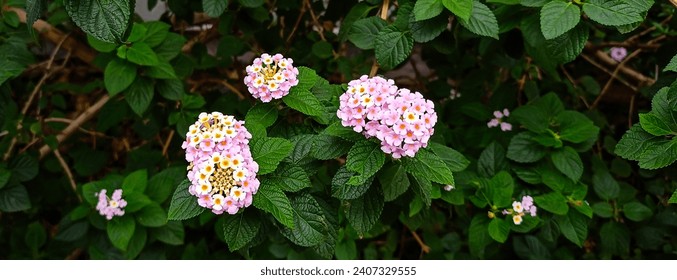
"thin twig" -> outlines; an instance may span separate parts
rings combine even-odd
[[[316,16],[311,4],[309,0],[304,0],[306,6],[307,6],[313,23],[316,28],[319,35],[322,41],[327,41],[324,35],[324,28],[320,23],[317,16]],[[335,58],[339,56],[338,55],[336,51],[335,51],[332,46],[332,54]]]
[[[634,110],[635,104],[636,94],[633,94],[630,101],[628,116],[628,128],[629,130],[632,126],[632,118]]]
[[[611,76],[603,88],[600,93],[591,105],[589,109],[589,110],[593,110],[599,103],[608,90],[611,85],[613,81],[616,77],[622,66],[623,66],[630,60],[636,56],[642,51],[641,49],[637,49],[620,62],[613,72]]]
[[[289,49],[291,41],[293,38],[304,15],[306,11],[306,5],[302,5],[300,9],[299,15],[296,20],[291,32],[287,38],[286,43],[285,49],[288,51],[289,51]]]
[[[57,141],[57,144],[62,142],[83,124],[94,116],[103,106],[110,98],[108,94],[104,94],[96,103],[86,110],[75,119],[56,137]],[[52,149],[47,145],[43,145],[40,149],[40,157],[41,159],[49,153]]]
[[[58,150],[54,150],[54,154],[61,166],[64,170],[69,180],[71,187],[75,193],[79,201],[82,202],[82,199],[79,194],[77,190],[77,186],[74,180],[73,174],[72,173],[68,165],[61,155],[59,151]]]
[[[386,21],[388,12],[389,6],[389,0],[384,0],[381,7],[380,14],[380,18]],[[379,66],[377,61],[375,57],[369,75],[371,77],[375,76],[378,71]]]
[[[426,254],[430,252],[431,248],[423,242],[416,232],[410,229],[409,230],[414,238],[421,248],[421,251]]]
[[[163,145],[162,154],[163,156],[167,156],[167,152],[170,144],[175,132],[175,130],[171,129],[173,130],[170,130],[169,134],[166,140]]]
[[[609,70],[605,67],[601,65],[594,60],[592,58],[585,54],[581,54],[582,57],[591,64],[599,69],[603,71],[611,76],[613,72]],[[638,93],[639,89],[620,77],[617,77],[617,80],[624,84],[626,86]]]

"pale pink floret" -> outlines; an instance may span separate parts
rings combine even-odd
[[[100,215],[105,216],[107,220],[111,220],[115,216],[123,216],[126,212],[122,209],[125,208],[127,204],[126,200],[122,199],[122,190],[118,189],[114,190],[113,194],[110,199],[106,194],[108,190],[102,189],[101,191],[95,194],[98,198],[98,202],[96,206],[96,210],[98,210]]]
[[[337,115],[343,126],[352,127],[354,131],[361,133],[368,138],[375,137],[381,141],[381,150],[386,153],[391,154],[393,158],[399,158],[403,156],[413,157],[420,148],[427,147],[427,143],[434,130],[433,128],[437,121],[437,117],[433,102],[425,99],[419,92],[412,92],[407,89],[399,89],[392,79],[387,80],[381,77],[370,78],[364,74],[358,79],[350,81],[348,89],[339,99],[340,105]]]
[[[491,119],[487,124],[487,127],[491,128],[494,127],[499,127],[503,131],[510,131],[512,130],[512,126],[511,124],[506,122],[503,118],[507,118],[510,114],[509,110],[506,108],[502,110],[504,111],[494,111],[493,114],[495,118]]]
[[[187,140],[181,145],[186,151],[186,160],[190,163],[187,177],[191,184],[188,189],[191,195],[196,196],[198,205],[212,210],[216,214],[221,214],[225,212],[232,214],[238,213],[240,209],[250,206],[254,195],[258,190],[260,183],[256,176],[260,166],[253,159],[249,145],[249,140],[253,136],[247,131],[243,121],[238,121],[234,117],[217,112],[209,114],[203,113],[193,125],[197,130],[192,138],[187,135]],[[272,64],[280,57],[268,56],[257,59],[255,63],[265,64],[264,60],[269,59]],[[246,195],[240,195],[239,200],[232,196],[231,188],[241,189]],[[220,184],[211,177],[218,176],[230,176],[225,178],[228,183]],[[225,175],[227,170],[230,170],[230,175]],[[198,141],[194,141],[193,137],[197,137]]]

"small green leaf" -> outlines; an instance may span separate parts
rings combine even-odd
[[[408,58],[413,48],[414,41],[410,31],[404,32],[400,30],[396,27],[391,25],[382,29],[376,38],[375,45],[375,49],[376,59],[383,69],[393,69]]]
[[[669,124],[664,122],[661,118],[652,113],[645,113],[643,114],[639,114],[640,124],[644,131],[656,136],[662,136],[672,134],[671,128]]]
[[[434,153],[438,155],[445,163],[449,169],[453,172],[458,172],[462,171],[466,169],[470,163],[468,159],[459,152],[449,147],[433,142],[429,144]]]
[[[162,204],[166,199],[172,195],[175,189],[184,179],[186,175],[186,170],[182,167],[172,167],[163,170],[151,177],[148,182],[148,186],[146,192],[149,198],[158,203]]]
[[[623,205],[623,212],[625,216],[629,219],[633,221],[638,222],[645,220],[651,217],[653,214],[650,208],[639,202],[630,202]]]
[[[381,150],[379,144],[367,140],[363,140],[356,143],[355,144],[348,153],[346,164],[347,169],[351,171],[356,172],[364,177],[370,177],[377,173],[385,162],[385,155]]]
[[[322,160],[327,160],[336,158],[346,154],[350,149],[353,143],[340,139],[342,138],[322,134],[313,136],[312,148],[310,150],[310,155],[315,158]]]
[[[119,217],[115,217],[108,222],[106,231],[111,242],[115,247],[123,251],[126,251],[129,243],[133,235],[135,230],[136,224],[134,220],[131,216],[123,216]]]
[[[104,84],[108,93],[112,96],[114,96],[126,89],[133,83],[137,75],[136,68],[131,64],[123,60],[115,58],[109,62],[104,71]]]
[[[293,220],[293,212],[291,204],[289,200],[282,190],[281,190],[274,184],[267,184],[261,186],[258,190],[253,199],[253,205],[257,208],[272,214],[279,222],[289,228],[293,228],[294,225]]]
[[[228,0],[202,0],[202,4],[203,10],[208,16],[216,18],[220,16],[224,12],[228,5]]]
[[[473,33],[482,36],[490,37],[498,40],[499,28],[498,23],[494,14],[488,7],[477,0],[473,1],[472,13],[469,19],[459,18],[459,22],[467,29]]]
[[[491,220],[488,226],[488,232],[491,237],[495,240],[500,243],[504,243],[507,239],[510,232],[510,223],[503,219],[497,218]]]
[[[268,176],[267,176],[266,180],[276,185],[284,191],[292,192],[296,192],[306,188],[311,187],[311,182],[308,175],[304,169],[294,164],[290,164],[282,163],[276,171]]]
[[[345,41],[347,36],[352,28],[354,23],[358,20],[367,16],[370,11],[376,7],[372,6],[365,2],[361,3],[358,3],[351,8],[344,18],[340,28],[338,36],[341,41]]]
[[[420,43],[426,43],[431,41],[438,37],[442,32],[446,30],[447,25],[449,21],[449,16],[443,14],[433,18],[421,21],[410,22],[410,27],[414,41]]]
[[[250,8],[256,8],[261,6],[266,2],[263,0],[239,0],[240,4],[245,7]]]
[[[597,137],[599,129],[592,121],[580,112],[572,111],[563,111],[557,115],[556,119],[560,125],[560,132],[559,134],[561,139],[567,141],[574,143],[581,143]]]
[[[386,202],[392,201],[408,190],[410,183],[404,167],[400,164],[395,164],[385,168],[379,173],[378,178],[381,185],[384,193],[384,197]]]
[[[189,193],[188,189],[191,184],[188,180],[184,180],[184,181],[180,183],[176,189],[172,198],[168,212],[168,220],[185,220],[196,216],[204,212],[205,208],[198,205],[196,197]]]
[[[149,227],[158,227],[166,225],[167,221],[167,214],[163,208],[157,203],[153,202],[140,210],[136,215],[138,223],[144,226]]]
[[[37,176],[39,169],[38,162],[35,157],[25,153],[20,155],[12,161],[10,166],[12,171],[12,178],[17,180],[23,182],[31,180]]]
[[[177,76],[173,67],[167,60],[159,59],[157,64],[146,68],[145,74],[149,77],[157,79],[177,79]]]
[[[125,93],[125,99],[132,109],[138,116],[142,116],[144,112],[148,109],[153,98],[154,94],[153,81],[146,78],[140,78],[135,79],[133,83],[127,89]]]
[[[64,0],[63,4],[66,11],[73,21],[84,31],[102,41],[113,43],[120,42],[127,28],[132,10],[131,4],[129,0],[108,1],[72,0]]]
[[[551,192],[544,195],[534,197],[534,201],[537,206],[549,212],[559,215],[565,215],[569,212],[569,208],[567,203],[567,199],[559,192]]]
[[[131,32],[129,34],[126,41],[129,42],[136,42],[140,40],[145,37],[147,33],[147,29],[144,25],[136,23],[135,22],[132,26]]]
[[[123,192],[127,195],[133,193],[143,193],[146,188],[148,183],[148,179],[147,170],[143,169],[144,170],[139,170],[129,174],[124,180],[122,184],[122,188]]]
[[[509,173],[505,171],[501,171],[489,180],[488,187],[488,195],[491,200],[496,207],[502,208],[510,206],[512,202],[512,198],[514,190],[514,181],[512,177]]]
[[[484,177],[492,177],[498,173],[503,170],[507,170],[509,166],[506,158],[506,154],[505,149],[501,145],[496,142],[493,142],[482,151],[478,160],[477,166],[479,174]]]
[[[126,55],[126,59],[133,63],[144,66],[154,66],[158,64],[159,60],[157,54],[145,43],[141,42],[137,42],[129,46],[122,46],[120,47]]]
[[[603,199],[608,200],[612,200],[617,198],[620,192],[620,187],[618,183],[611,175],[608,171],[598,171],[593,176],[593,187],[598,196]]]
[[[356,199],[362,196],[370,187],[372,182],[372,178],[367,177],[363,182],[357,182],[357,184],[350,184],[349,180],[355,177],[359,177],[355,173],[350,171],[343,165],[336,173],[332,179],[331,185],[332,197],[344,200],[352,199]]]
[[[46,0],[26,0],[26,24],[28,28],[32,32],[33,28],[32,27],[34,23],[38,20],[43,12],[47,6]]]
[[[413,11],[416,20],[420,21],[428,19],[435,17],[441,13],[445,7],[442,2],[446,2],[443,0],[420,0],[415,3]],[[456,6],[456,1],[448,1],[452,6]]]
[[[615,153],[625,159],[632,160],[638,160],[648,147],[653,145],[659,141],[660,137],[652,135],[643,130],[640,124],[634,124],[622,137],[615,147],[614,152]]]
[[[414,158],[406,157],[402,158],[403,165],[408,173],[425,178],[438,183],[448,185],[455,185],[452,173],[440,157],[427,149],[420,149]]]
[[[25,237],[24,238],[26,245],[34,252],[38,252],[38,249],[44,245],[47,239],[46,232],[42,225],[38,222],[34,222],[29,224],[27,228]]]
[[[604,254],[621,255],[628,255],[630,250],[631,235],[629,230],[625,224],[619,223],[612,221],[603,224],[599,232],[601,243],[601,250]]]
[[[565,237],[572,242],[580,247],[582,247],[587,237],[588,229],[588,221],[586,217],[574,211],[570,211],[568,215],[558,215],[554,217],[556,222],[559,226],[560,230]]]
[[[113,43],[110,43],[99,40],[92,36],[88,34],[87,36],[87,40],[90,46],[96,50],[103,53],[107,53],[112,51],[116,49],[117,45]]]
[[[261,221],[259,215],[253,211],[245,211],[235,215],[227,215],[224,219],[223,229],[224,233],[224,238],[231,252],[242,248],[254,239],[261,226]]]
[[[138,192],[134,192],[129,194],[123,193],[123,198],[127,201],[127,205],[124,209],[126,213],[132,213],[136,212],[140,210],[147,205],[151,204],[153,202],[145,194]],[[109,191],[108,196],[112,195]]]
[[[278,165],[292,150],[292,145],[290,141],[282,138],[277,138],[269,137],[250,142],[253,159],[259,164],[259,170],[258,175],[262,175],[274,172]]]
[[[184,85],[182,81],[178,79],[168,79],[166,80],[157,80],[155,88],[158,93],[163,97],[169,100],[176,101],[182,100],[185,96],[185,92]]]
[[[540,13],[540,22],[542,34],[547,40],[555,38],[563,34],[576,26],[580,20],[580,8],[573,2],[568,2],[557,0],[548,3],[541,8]]]
[[[471,255],[481,258],[484,258],[485,254],[485,249],[491,242],[491,237],[488,231],[488,225],[490,222],[485,215],[474,215],[472,220],[468,229],[468,244]]]
[[[588,40],[589,32],[587,25],[580,23],[576,27],[557,37],[551,40],[546,41],[546,46],[550,59],[554,59],[557,63],[564,64],[573,61],[582,51],[585,44]]]
[[[290,93],[282,98],[283,102],[289,107],[309,116],[320,116],[324,114],[324,107],[316,97],[308,90],[300,88],[297,84],[297,86],[291,88]]]
[[[614,213],[614,210],[612,205],[607,202],[598,202],[594,204],[593,203],[592,208],[594,213],[598,216],[602,218],[609,218],[613,217]]]
[[[384,20],[378,17],[374,16],[355,21],[353,25],[348,34],[348,40],[352,42],[356,46],[361,49],[365,50],[374,48],[376,39],[380,31],[384,29],[387,24]]]
[[[670,71],[677,72],[677,55],[675,55],[666,66],[663,71]]]
[[[168,33],[163,41],[157,46],[153,47],[156,54],[158,58],[162,58],[168,61],[174,59],[177,55],[181,53],[182,46],[184,45],[187,40],[185,37],[175,33]],[[152,42],[144,42],[150,46]]]
[[[473,0],[441,0],[444,6],[455,15],[464,20],[467,21],[469,20],[473,11]]]
[[[510,159],[517,162],[522,163],[529,163],[536,162],[543,158],[546,154],[546,150],[541,146],[537,143],[532,140],[532,135],[528,132],[521,132],[512,138],[509,144],[506,156]]]
[[[346,212],[346,217],[349,222],[357,232],[361,236],[368,232],[376,223],[379,219],[383,210],[384,205],[383,194],[380,188],[375,185],[370,188],[362,197],[354,200],[350,200]]]
[[[278,117],[278,111],[273,105],[269,104],[262,103],[258,103],[249,110],[246,115],[245,120],[245,125],[251,123],[257,123],[261,125],[266,128],[274,124]]]
[[[139,255],[144,248],[146,244],[148,236],[146,228],[140,227],[135,229],[135,231],[130,241],[126,252],[125,253],[125,258],[129,260],[134,259]]]
[[[677,160],[677,138],[674,138],[670,141],[666,140],[657,142],[652,145],[649,145],[646,149],[641,155],[639,159],[639,167],[646,169],[656,169],[665,167],[671,164]]]
[[[590,19],[604,25],[611,26],[618,26],[638,22],[643,20],[643,18],[635,8],[628,4],[620,0],[588,0],[583,3],[583,10]]]
[[[582,175],[584,167],[580,157],[576,151],[572,148],[567,146],[562,149],[557,150],[551,154],[551,159],[556,168],[564,174],[575,182],[579,182],[578,181]]]
[[[145,37],[141,40],[143,42],[152,48],[156,47],[163,43],[168,36],[170,27],[172,27],[168,24],[160,21],[152,21],[148,22],[141,23],[146,27],[147,31]]]
[[[185,234],[183,224],[178,221],[168,221],[167,225],[157,228],[150,228],[151,236],[164,243],[171,245],[183,245],[184,241]]]
[[[17,212],[27,210],[31,208],[31,204],[28,193],[25,187],[21,185],[14,185],[16,186],[6,187],[0,190],[0,211],[5,212]]]
[[[314,246],[320,244],[323,240],[328,230],[326,220],[323,215],[323,211],[316,200],[310,195],[306,193],[303,193],[295,197],[290,200],[294,213],[294,228],[285,228],[282,230],[282,234],[294,243],[301,246],[308,247]]]

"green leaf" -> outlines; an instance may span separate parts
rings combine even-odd
[[[179,101],[183,99],[185,95],[184,85],[182,81],[178,79],[169,79],[165,80],[156,80],[156,91],[160,93],[161,96],[169,100],[175,101]]]
[[[677,138],[673,138],[672,140],[668,141],[669,140],[660,141],[651,145],[649,145],[639,158],[639,167],[646,169],[656,169],[665,167],[671,164],[677,160]]]
[[[544,37],[549,40],[558,37],[576,26],[580,20],[581,14],[580,8],[573,2],[568,2],[557,0],[548,3],[541,8],[540,13],[540,20],[541,30]]]
[[[148,109],[153,98],[154,93],[153,82],[148,79],[140,77],[134,81],[125,92],[125,99],[132,109],[137,115],[142,116],[144,112]]]
[[[459,152],[449,147],[433,142],[434,143],[430,143],[430,147],[433,151],[436,154],[443,160],[449,169],[453,172],[458,172],[462,171],[466,169],[470,163],[468,159]]]
[[[110,43],[102,41],[99,40],[92,36],[88,34],[87,36],[87,40],[90,46],[96,50],[103,53],[107,53],[112,51],[116,49],[117,48],[117,44]]]
[[[133,9],[129,0],[106,1],[100,0],[64,0],[63,4],[66,11],[73,21],[84,31],[102,41],[113,43],[120,42],[127,28],[130,18],[130,14]]]
[[[265,138],[250,142],[253,159],[259,164],[259,170],[258,175],[264,175],[273,172],[281,161],[292,151],[292,145],[290,141],[282,138],[267,137]]]
[[[157,203],[153,202],[140,210],[136,215],[138,223],[144,226],[149,227],[158,227],[166,225],[167,221],[167,214],[163,208]]]
[[[21,185],[14,185],[16,186],[6,187],[0,190],[0,211],[5,212],[17,212],[27,210],[31,208],[31,203],[29,198],[28,193],[25,187]]]
[[[32,32],[33,28],[32,27],[35,22],[39,19],[42,13],[45,9],[47,5],[46,0],[26,0],[26,24],[28,28]]]
[[[385,168],[381,171],[377,177],[381,185],[383,190],[384,196],[386,202],[392,201],[394,200],[405,192],[406,192],[410,185],[410,182],[404,168],[401,164],[394,164],[390,166]]]
[[[503,219],[497,218],[491,220],[488,226],[488,232],[491,237],[495,240],[500,243],[504,243],[507,239],[510,232],[510,223]]]
[[[652,146],[659,141],[660,137],[652,135],[643,130],[640,124],[634,124],[622,137],[615,147],[614,152],[615,153],[625,159],[632,160],[639,160],[642,154],[646,151],[649,146]]]
[[[320,244],[323,240],[328,230],[326,220],[322,214],[324,212],[316,200],[310,195],[306,193],[303,193],[291,199],[291,204],[294,211],[294,228],[282,228],[282,234],[295,244],[306,247],[310,247]]]
[[[356,132],[350,127],[345,127],[339,122],[334,122],[325,129],[322,133],[327,135],[339,137],[345,140],[356,142],[364,138],[364,136]]]
[[[227,215],[224,219],[223,228],[224,234],[224,238],[231,252],[242,248],[253,240],[261,226],[261,218],[253,211],[245,211],[235,215]]]
[[[156,47],[163,43],[169,34],[170,25],[166,23],[159,21],[154,21],[148,22],[141,23],[146,27],[147,31],[142,41],[143,42],[152,48]]]
[[[282,163],[276,171],[268,176],[266,180],[276,185],[284,191],[292,192],[296,192],[301,190],[305,188],[311,187],[311,182],[308,175],[304,169],[294,164],[288,164]]]
[[[171,245],[183,245],[184,241],[185,234],[183,224],[177,221],[169,221],[165,226],[157,228],[151,228],[150,230],[153,237],[162,242]]]
[[[314,136],[313,139],[312,147],[310,151],[310,155],[316,159],[325,160],[334,159],[341,156],[347,154],[353,143],[345,141],[340,138],[332,136],[320,134]]]
[[[365,50],[374,48],[376,39],[380,31],[384,29],[387,24],[384,20],[376,16],[360,19],[354,22],[353,25],[348,33],[348,40],[352,42],[356,46],[361,49]]]
[[[12,178],[17,180],[23,182],[31,180],[37,176],[39,169],[38,162],[35,157],[24,153],[15,158],[10,166],[12,171]]]
[[[109,238],[112,244],[117,248],[123,251],[126,251],[129,243],[133,235],[135,230],[136,224],[134,220],[131,216],[122,216],[120,217],[115,217],[108,222],[106,231]]]
[[[4,188],[8,183],[12,174],[11,171],[7,170],[7,169],[0,167],[0,189]]]
[[[534,197],[534,201],[537,206],[549,212],[559,215],[565,215],[569,212],[569,208],[567,203],[567,199],[559,192],[551,192],[544,195]]]
[[[652,109],[651,113],[659,118],[669,127],[672,132],[677,132],[677,88],[674,84],[670,89],[666,87],[658,91],[652,100]]]
[[[375,6],[371,6],[365,2],[359,3],[353,6],[350,10],[345,16],[340,28],[338,36],[341,41],[345,41],[347,36],[352,28],[354,23],[358,20],[368,15],[369,11],[375,8]]]
[[[561,64],[567,63],[573,61],[582,51],[585,44],[588,40],[589,34],[588,26],[582,23],[565,33],[551,40],[546,40],[546,47],[551,59],[553,59]]]
[[[488,147],[484,149],[480,155],[477,165],[479,174],[484,177],[492,177],[502,170],[508,170],[508,163],[506,159],[505,160],[506,154],[505,149],[499,144],[493,141]]]
[[[168,212],[168,220],[185,220],[197,216],[203,212],[206,209],[198,205],[196,197],[189,193],[188,189],[191,184],[187,179],[178,185],[174,194],[172,198]]]
[[[633,221],[638,222],[645,220],[651,217],[653,214],[650,208],[639,202],[630,202],[623,205],[623,213],[628,219]]]
[[[185,37],[175,33],[168,33],[163,41],[158,46],[154,47],[155,52],[158,58],[162,58],[169,61],[176,57],[180,53],[183,46],[187,40]],[[145,42],[150,46],[152,42]]]
[[[114,96],[126,89],[133,83],[137,75],[136,68],[131,64],[123,60],[115,58],[109,62],[104,71],[104,84],[108,93],[112,96]]]
[[[491,236],[489,235],[488,228],[489,220],[483,215],[475,215],[472,220],[469,227],[468,232],[468,242],[469,248],[471,255],[481,258],[484,258],[485,254],[485,249],[491,242]]]
[[[643,20],[643,18],[636,9],[630,5],[619,0],[589,0],[583,3],[583,10],[589,18],[601,24],[609,26],[618,26],[638,22]]]
[[[414,158],[407,157],[403,157],[402,160],[405,170],[413,175],[422,177],[423,178],[427,178],[431,181],[447,185],[455,185],[453,175],[449,169],[439,156],[427,149],[420,149]]]
[[[294,228],[293,213],[291,204],[285,193],[274,184],[269,185],[262,185],[254,196],[253,201],[253,205],[257,208],[272,214],[279,222],[289,228]]]
[[[351,171],[356,172],[364,177],[370,177],[377,173],[385,162],[385,155],[381,150],[379,144],[367,140],[363,140],[356,143],[355,144],[348,153],[346,164],[347,169]]]
[[[567,146],[562,149],[555,150],[551,155],[551,159],[556,168],[564,174],[575,182],[579,182],[578,181],[582,175],[584,167],[580,157],[576,151],[572,148]]]
[[[465,19],[462,17],[459,18],[459,22],[467,29],[473,33],[482,36],[490,37],[498,40],[499,27],[496,18],[494,14],[488,7],[477,0],[473,1],[472,13],[469,19]]]
[[[355,199],[363,195],[370,187],[374,178],[366,177],[364,181],[361,181],[354,184],[350,184],[350,178],[355,177],[360,178],[355,173],[350,171],[343,165],[336,173],[332,179],[331,186],[332,197],[344,200]]]
[[[357,199],[348,201],[348,205],[346,208],[346,217],[348,221],[361,237],[368,232],[378,221],[383,210],[384,205],[383,194],[380,188],[375,185],[370,188],[363,196]]]
[[[186,175],[186,170],[182,167],[172,167],[161,171],[152,177],[148,182],[148,186],[146,192],[149,198],[158,203],[163,203],[170,196],[171,196],[176,187],[183,181]]]
[[[148,183],[148,179],[147,170],[143,169],[144,170],[139,170],[129,174],[123,181],[122,186],[123,193],[128,195],[132,193],[143,193],[146,188]]]
[[[670,203],[677,203],[677,191],[674,191],[672,195],[668,201]]]
[[[414,7],[414,0],[399,0],[398,3],[396,12],[395,19],[391,25],[391,26],[395,27],[400,30],[405,31],[409,29],[409,20],[412,16]]]
[[[574,143],[581,143],[597,137],[600,129],[588,118],[580,112],[572,111],[565,111],[558,114],[556,118],[560,125],[560,132],[559,134],[561,139],[567,141]]]
[[[157,64],[153,66],[150,66],[146,68],[145,74],[149,77],[157,79],[178,79],[174,69],[171,64],[167,60],[159,59]]]
[[[469,20],[473,11],[473,0],[441,0],[444,6],[455,15],[464,20],[467,21]]]
[[[304,66],[300,66],[298,67],[299,73],[297,77],[299,81],[298,85],[292,88],[296,88],[310,91],[320,78],[317,74],[316,71],[310,68]]]
[[[506,171],[501,171],[489,180],[488,187],[488,195],[491,200],[495,206],[500,208],[509,207],[512,202],[512,198],[514,190],[514,181],[511,175]]]
[[[631,236],[629,231],[626,225],[611,221],[604,224],[601,228],[599,232],[601,243],[601,250],[604,254],[621,255],[625,255],[629,254],[630,248]]]
[[[598,196],[603,199],[608,200],[612,200],[617,198],[620,192],[620,186],[608,171],[598,171],[593,176],[593,187]]]
[[[442,2],[446,2],[443,0],[420,0],[415,3],[413,11],[416,20],[420,21],[428,19],[435,17],[441,13],[445,7]],[[452,6],[456,4],[455,1],[448,1]]]
[[[401,31],[396,27],[391,25],[382,29],[376,38],[375,43],[375,53],[377,61],[382,68],[387,69],[393,69],[408,58],[413,48],[414,40],[410,31],[405,32]]]
[[[249,123],[257,123],[261,125],[266,128],[274,124],[278,117],[278,111],[273,105],[269,104],[262,103],[258,103],[250,109],[247,113],[245,117],[245,125]]]
[[[598,216],[602,218],[610,218],[614,216],[614,210],[612,205],[607,202],[598,202],[594,204],[593,203],[592,208],[594,213]]]
[[[126,213],[132,213],[136,212],[140,210],[147,205],[151,204],[153,202],[144,194],[139,192],[135,192],[133,193],[127,194],[123,193],[124,198],[127,202],[127,205],[125,209],[124,209]],[[110,196],[111,194],[109,191],[108,195]]]
[[[675,55],[666,66],[663,71],[670,71],[677,72],[677,55]]]
[[[220,16],[224,12],[228,5],[228,0],[202,0],[202,4],[203,10],[208,16],[216,18]]]
[[[239,0],[240,4],[245,7],[250,8],[255,8],[259,7],[263,5],[265,1],[263,0]]]
[[[449,16],[443,14],[433,18],[421,21],[410,22],[410,27],[414,41],[420,43],[425,43],[431,41],[439,36],[446,28],[449,21]]]
[[[126,59],[133,63],[144,66],[154,66],[158,64],[159,60],[157,54],[145,43],[141,42],[137,42],[129,46],[122,46],[122,47],[126,54]]]
[[[126,252],[125,253],[125,258],[129,260],[134,259],[139,255],[144,248],[146,244],[148,236],[146,228],[140,227],[135,229],[135,231],[130,241]]]
[[[411,188],[413,192],[417,195],[415,196],[414,200],[418,200],[419,197],[426,206],[430,207],[432,202],[432,188],[433,190],[432,182],[426,178],[419,177],[414,175],[410,180],[411,184]]]
[[[147,32],[147,28],[143,25],[142,24],[134,23],[132,26],[131,32],[129,34],[126,41],[129,42],[136,42],[140,40],[144,37],[145,37]]]
[[[580,247],[582,247],[587,237],[588,229],[588,221],[586,217],[574,211],[570,211],[568,215],[560,215],[553,217],[559,226],[560,230],[565,237],[572,242]]]
[[[510,141],[507,152],[506,156],[510,159],[517,162],[522,163],[531,163],[536,162],[543,158],[546,154],[546,150],[541,146],[537,143],[532,140],[532,135],[528,132],[521,132],[513,137]]]
[[[661,136],[668,135],[672,133],[670,126],[666,123],[659,117],[652,113],[645,113],[643,114],[639,114],[640,122],[641,127],[647,132],[653,135],[657,136]]]
[[[324,114],[324,106],[320,102],[309,90],[301,88],[297,84],[297,86],[291,88],[290,93],[282,98],[283,102],[289,107],[309,116],[320,116]]]
[[[26,245],[30,248],[32,252],[37,252],[40,247],[45,244],[47,238],[45,229],[43,227],[39,222],[34,222],[29,224],[26,230],[26,234],[24,238]]]

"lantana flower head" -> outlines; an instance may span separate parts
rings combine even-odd
[[[610,50],[610,55],[615,61],[620,62],[627,56],[627,49],[623,47],[612,47]]]
[[[340,98],[340,105],[337,115],[341,120],[343,126],[352,127],[354,131],[361,133],[368,138],[375,137],[381,141],[381,149],[395,158],[405,156],[414,157],[417,151],[421,148],[427,147],[428,141],[434,132],[434,126],[438,119],[432,102],[426,99],[418,92],[412,92],[407,89],[397,87],[392,79],[387,80],[381,77],[369,78],[364,74],[359,79],[351,81],[348,85],[348,89]]]
[[[123,209],[127,204],[126,200],[122,199],[122,189],[118,189],[114,190],[112,196],[109,198],[107,195],[107,189],[102,189],[101,191],[95,194],[98,198],[98,202],[96,206],[96,210],[98,210],[100,215],[105,216],[107,220],[111,220],[115,216],[122,216],[126,213]]]
[[[188,191],[197,198],[197,202],[200,206],[210,209],[216,214],[228,213],[235,214],[242,208],[248,207],[252,202],[253,196],[258,190],[260,183],[256,176],[259,169],[258,164],[253,160],[249,145],[249,140],[252,136],[245,127],[243,121],[238,121],[232,116],[223,114],[219,112],[201,113],[195,123],[191,125],[182,146],[186,153],[186,159],[189,163],[188,170],[188,178],[191,183]]]
[[[533,203],[533,198],[530,196],[523,196],[521,201],[514,201],[512,204],[512,209],[506,209],[502,211],[502,215],[512,215],[513,224],[518,225],[522,223],[524,215],[528,214],[533,217],[536,217],[537,213],[537,207]]]
[[[299,73],[299,69],[293,66],[293,60],[290,58],[285,58],[280,54],[271,55],[264,53],[258,58],[254,59],[253,64],[246,67],[247,74],[244,79],[244,82],[247,86],[250,93],[256,98],[265,103],[269,102],[273,99],[280,99],[288,94],[291,88],[299,83],[297,77]]]
[[[510,114],[509,110],[507,108],[502,111],[494,111],[493,115],[494,115],[495,118],[490,120],[487,124],[488,128],[497,127],[501,126],[500,127],[502,131],[510,131],[512,130],[512,126],[511,124],[504,121],[503,118],[505,117],[507,118]]]

